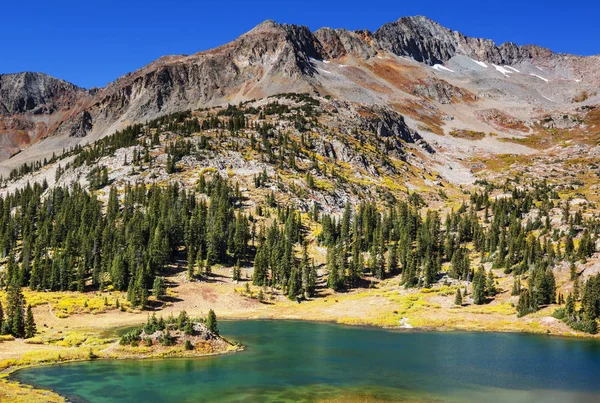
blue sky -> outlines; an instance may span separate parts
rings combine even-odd
[[[324,26],[374,30],[385,23],[406,15],[425,15],[452,29],[458,30],[467,35],[493,39],[498,43],[511,41],[521,45],[533,43],[550,48],[554,51],[587,55],[600,54],[600,5],[593,1],[520,0],[474,1],[447,0],[443,1],[326,0],[254,1],[129,0],[73,1],[3,0],[0,30],[0,73],[27,71],[41,71],[84,87],[101,86],[166,54],[189,54],[212,48],[232,40],[266,19],[305,25],[314,30]]]

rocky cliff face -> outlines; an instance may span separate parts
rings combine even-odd
[[[456,31],[452,31],[425,17],[424,16],[401,18],[395,22],[385,24],[373,34],[380,47],[397,55],[408,56],[418,61],[432,65],[445,62],[455,56],[460,54],[491,63],[509,65],[537,57],[548,57],[552,55],[551,51],[535,46],[526,46],[520,47],[512,43],[507,43],[497,46],[493,41],[485,39],[468,37]]]
[[[47,136],[60,131],[62,122],[69,121],[82,100],[87,97],[87,91],[74,85],[41,73],[25,73],[0,75],[0,160],[5,159],[16,153],[22,148]]]
[[[15,74],[6,74],[0,75],[0,115],[8,115],[29,113],[36,114],[51,114],[63,108],[67,108],[72,107],[84,90],[64,81],[54,78],[42,73],[36,73],[27,72]]]

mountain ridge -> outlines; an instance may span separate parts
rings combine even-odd
[[[488,39],[467,37],[459,32],[451,30],[424,16],[406,17],[384,24],[375,31],[321,28],[313,32],[308,27],[266,20],[234,40],[218,47],[188,55],[164,56],[137,70],[121,76],[104,87],[86,90],[62,80],[64,101],[58,96],[41,96],[37,78],[21,89],[21,96],[8,91],[0,103],[0,162],[48,137],[57,137],[53,149],[69,147],[82,141],[94,141],[129,124],[152,119],[164,114],[261,98],[281,93],[294,92],[326,94],[357,102],[393,105],[417,95],[435,102],[440,93],[447,102],[459,91],[446,89],[464,85],[442,75],[443,85],[426,70],[427,66],[444,65],[463,56],[481,64],[492,63],[499,72],[503,65],[512,66],[527,64],[529,81],[522,77],[516,90],[510,82],[506,97],[512,99],[530,92],[528,86],[538,88],[532,76],[545,80],[556,78],[565,87],[564,81],[580,82],[584,75],[595,90],[600,79],[597,68],[600,64],[599,57],[559,54],[535,45],[518,46],[510,42],[499,45]],[[482,92],[486,98],[494,86],[495,77],[482,79],[475,64],[474,69],[467,65],[469,84],[466,92]],[[574,98],[578,90],[591,92],[581,84],[575,88],[561,89],[561,99]],[[39,150],[22,156],[14,164],[50,154],[50,150]],[[342,68],[349,62],[348,70],[332,73],[320,63],[332,61]],[[538,74],[536,68],[548,70],[554,77],[545,77]],[[14,108],[19,103],[27,106],[28,98],[31,108]],[[405,57],[415,61],[417,65],[402,61]],[[458,60],[460,69],[467,62]],[[10,75],[0,75],[5,82]],[[35,73],[19,73],[36,77]],[[412,72],[417,67],[420,74]]]

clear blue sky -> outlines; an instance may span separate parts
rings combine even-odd
[[[189,54],[212,48],[232,40],[264,20],[272,19],[278,22],[305,25],[314,30],[324,26],[374,30],[386,22],[410,15],[425,15],[450,28],[471,36],[490,38],[499,43],[510,41],[523,45],[533,43],[550,48],[554,51],[587,55],[600,54],[600,5],[592,0],[548,1],[530,0],[465,1],[455,0],[438,1],[330,0],[229,1],[153,0],[78,0],[5,0],[1,6],[0,41],[0,73],[27,71],[41,71],[84,87],[103,86],[121,75],[139,68],[157,58],[169,54]]]

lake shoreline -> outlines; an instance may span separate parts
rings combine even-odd
[[[220,320],[225,321],[277,321],[304,322],[328,324],[332,324],[354,328],[379,329],[393,331],[410,333],[451,332],[478,333],[497,333],[520,334],[525,334],[563,338],[587,340],[595,340],[600,339],[600,333],[596,334],[589,334],[572,330],[563,332],[553,332],[548,329],[542,329],[539,331],[534,331],[530,329],[517,330],[511,329],[480,329],[467,327],[445,326],[425,326],[411,327],[379,325],[371,323],[367,320],[363,322],[355,321],[351,323],[347,322],[342,318],[338,319],[331,319],[293,318],[281,318],[274,316],[242,316],[225,316]]]
[[[231,348],[226,350],[209,353],[194,353],[194,350],[181,352],[182,354],[175,353],[168,355],[155,354],[145,355],[137,355],[123,354],[114,356],[100,355],[93,357],[56,361],[41,362],[24,365],[17,365],[6,368],[0,372],[0,382],[5,385],[23,390],[43,393],[47,397],[52,394],[57,396],[51,396],[56,399],[51,401],[62,402],[69,402],[69,400],[52,389],[47,389],[31,384],[22,383],[13,377],[17,372],[33,368],[49,366],[66,365],[76,363],[96,361],[128,361],[178,359],[185,359],[211,357],[241,352],[245,350],[245,346],[233,343],[223,337],[226,342],[230,344]],[[97,353],[100,354],[119,343],[117,340],[116,342],[104,350]]]
[[[43,401],[56,402],[68,402],[69,400],[55,391],[32,384],[24,384],[14,378],[15,374],[23,370],[39,367],[71,364],[80,362],[101,361],[128,361],[201,358],[235,353],[243,351],[246,347],[241,344],[232,342],[224,337],[218,335],[216,339],[204,342],[201,348],[197,347],[191,350],[187,350],[182,342],[168,347],[161,346],[156,344],[151,347],[139,347],[137,352],[138,346],[121,345],[117,334],[119,329],[124,329],[120,326],[109,330],[115,334],[115,340],[109,345],[101,350],[94,351],[92,347],[89,347],[89,352],[85,354],[86,347],[78,347],[77,356],[63,359],[59,353],[55,359],[12,365],[0,371],[0,385],[5,388],[12,389],[12,396],[5,397],[6,392],[0,389],[0,398],[4,397],[11,401],[19,395],[34,394],[31,398],[27,398],[26,402],[36,402],[39,395],[43,395]],[[207,348],[217,350],[207,352]]]
[[[160,370],[162,368],[187,368],[186,357],[192,368],[202,371],[212,368],[231,368],[231,365],[237,366],[246,361],[250,363],[259,360],[265,350],[271,352],[273,348],[279,348],[287,356],[290,346],[299,346],[299,351],[301,355],[320,348],[334,348],[335,354],[346,354],[337,350],[340,348],[355,351],[357,345],[372,345],[367,340],[381,340],[379,355],[393,346],[397,346],[398,350],[393,349],[388,351],[400,356],[407,354],[405,350],[410,348],[407,343],[411,345],[415,342],[429,344],[436,340],[433,345],[438,346],[429,353],[437,357],[441,351],[445,354],[456,355],[453,350],[442,346],[457,346],[462,344],[461,340],[478,340],[485,345],[513,345],[526,349],[533,344],[538,346],[538,354],[548,346],[554,346],[561,351],[563,344],[557,338],[537,337],[542,334],[533,334],[533,338],[522,339],[516,334],[512,337],[503,337],[499,336],[509,332],[484,332],[448,331],[444,332],[421,329],[386,329],[381,327],[371,326],[346,325],[325,321],[303,321],[291,319],[278,320],[253,318],[252,320],[246,320],[222,319],[223,333],[228,334],[228,339],[234,342],[245,342],[252,351],[247,355],[243,354],[238,357],[231,357],[229,364],[217,358],[213,361],[204,362],[193,359],[208,356],[213,356],[242,351],[244,347],[237,346],[236,350],[212,354],[197,355],[193,357],[177,356],[130,356],[99,358],[104,363],[98,367],[90,366],[78,366],[67,369],[41,370],[27,375],[15,376],[22,370],[39,366],[49,367],[53,365],[90,361],[86,359],[67,362],[53,363],[45,363],[45,365],[31,365],[26,367],[10,368],[10,373],[8,381],[20,386],[25,390],[41,393],[52,393],[61,400],[43,400],[47,401],[67,401],[71,397],[75,402],[80,387],[75,388],[68,386],[73,376],[80,373],[94,374],[96,370],[102,373],[112,373],[121,367],[123,371],[129,372],[130,364],[118,365],[118,361],[132,361],[144,360],[146,364],[140,364],[140,375],[146,369]],[[576,350],[589,351],[589,342],[587,347],[572,338],[568,345],[573,346],[582,346]],[[341,337],[332,335],[343,335],[348,342],[339,347],[334,341]],[[91,398],[90,389],[83,388],[81,397],[86,399]],[[56,376],[62,380],[57,383],[45,381],[43,378]],[[180,376],[196,378],[195,373],[192,369],[191,375]],[[216,373],[210,371],[207,376],[210,380]],[[293,378],[297,370],[292,369],[289,376]],[[169,364],[165,358],[174,358],[173,363]],[[309,334],[320,337],[311,341]],[[443,333],[456,333],[456,335],[443,336]],[[389,365],[394,365],[395,360],[390,358]],[[455,362],[454,358],[448,361],[447,356],[444,362]],[[227,384],[228,382],[225,377],[221,383]],[[380,360],[388,355],[377,356]],[[410,370],[411,363],[404,366]],[[511,387],[504,385],[500,385],[499,388]],[[514,390],[521,390],[516,384]],[[498,363],[505,362],[503,357]],[[472,336],[478,332],[481,336]],[[32,399],[28,401],[35,402],[39,400]],[[406,339],[402,338],[401,334],[406,335]],[[399,335],[400,339],[396,338],[395,333]],[[372,386],[378,388],[379,383]],[[593,351],[598,350],[597,344]],[[183,359],[182,364],[176,363]],[[40,383],[35,383],[38,378]],[[243,382],[240,386],[244,389]],[[368,330],[374,330],[373,334]],[[317,344],[315,340],[321,340]],[[132,368],[138,368],[137,364]],[[544,381],[539,385],[545,385]],[[351,331],[356,328],[356,332]],[[115,362],[113,366],[110,362]],[[305,385],[309,389],[309,384]],[[384,388],[386,384],[381,384]],[[176,377],[180,375],[172,375]],[[57,389],[53,389],[55,385]]]
[[[361,321],[353,321],[349,323],[342,318],[332,319],[317,319],[309,317],[300,318],[292,317],[278,317],[274,315],[257,316],[247,315],[226,315],[221,317],[221,321],[268,321],[303,322],[327,324],[353,328],[359,328],[383,330],[402,333],[480,333],[519,334],[539,336],[548,336],[555,338],[575,339],[584,341],[599,340],[598,335],[590,335],[578,332],[551,332],[547,329],[537,332],[530,329],[525,330],[503,329],[479,329],[448,326],[422,326],[409,328],[402,326],[388,326],[369,323],[368,319]],[[219,352],[196,354],[184,351],[180,354],[174,353],[166,355],[156,354],[147,355],[118,353],[112,356],[105,355],[92,358],[81,356],[75,359],[68,359],[57,361],[40,362],[23,365],[16,365],[6,368],[0,372],[0,381],[5,385],[23,390],[40,392],[46,394],[55,392],[51,390],[35,387],[35,385],[22,384],[12,378],[13,374],[22,370],[35,367],[75,363],[76,362],[116,360],[153,360],[199,358],[226,354],[243,351],[245,346],[227,341],[232,345],[233,349]],[[118,329],[131,328],[131,323],[121,326],[114,326],[110,329],[104,329],[103,332],[112,332],[117,333]],[[55,394],[56,402],[64,402],[69,401],[59,394]],[[100,354],[119,344],[116,342],[97,353]]]

